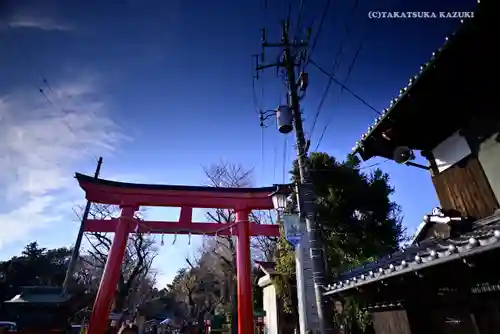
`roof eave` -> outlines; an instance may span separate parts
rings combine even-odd
[[[380,116],[376,118],[375,122],[369,127],[367,132],[363,134],[352,149],[352,154],[359,154],[364,161],[368,160],[377,154],[372,154],[364,150],[366,141],[378,135],[380,127],[384,125],[401,105],[403,100],[407,98],[412,91],[412,88],[417,87],[422,78],[434,68],[439,61],[443,51],[450,47],[456,39],[455,36],[467,28],[467,26],[472,19],[467,21],[461,20],[462,26],[445,39],[445,44],[434,52],[433,52],[430,60],[425,64],[421,65],[419,73],[410,78],[408,84],[401,89],[398,96],[390,101],[390,106],[381,112]]]
[[[500,217],[498,213],[475,222],[479,228],[463,235],[465,242],[461,244],[447,242],[445,238],[444,245],[431,245],[422,243],[419,247],[411,247],[401,252],[391,254],[384,259],[369,263],[350,272],[341,274],[339,279],[332,285],[327,286],[327,291],[323,294],[330,295],[345,292],[358,287],[405,274],[422,270],[427,268],[457,260],[500,248]]]
[[[332,288],[323,294],[326,296],[333,295],[351,290],[366,285],[380,281],[389,279],[397,276],[401,276],[405,274],[422,270],[427,268],[457,260],[462,260],[467,257],[500,248],[500,242],[497,242],[472,250],[466,254],[462,254],[458,253],[452,254],[447,257],[437,259],[433,261],[425,262],[399,270],[391,269],[385,269],[372,277],[370,277],[360,280],[356,279],[343,283],[341,287],[337,288]]]

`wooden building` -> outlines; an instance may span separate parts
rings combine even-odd
[[[348,296],[358,299],[372,313],[374,328],[377,334],[464,333],[479,334],[500,333],[500,270],[496,263],[500,256],[500,216],[498,212],[500,196],[500,114],[497,79],[500,72],[500,40],[494,33],[499,30],[500,21],[494,15],[493,1],[480,1],[473,18],[462,23],[456,33],[446,39],[445,45],[434,53],[431,59],[409,83],[356,145],[354,150],[364,161],[374,157],[383,157],[416,166],[411,160],[418,151],[429,163],[424,168],[430,172],[441,206],[425,217],[411,245],[404,250],[384,257],[338,276],[325,293],[338,300]]]

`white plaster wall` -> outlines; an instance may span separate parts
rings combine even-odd
[[[471,150],[465,138],[461,136],[457,132],[446,139],[442,142],[432,151],[439,173],[441,173],[466,157],[471,154]]]
[[[498,202],[500,198],[500,143],[496,142],[497,133],[491,137],[481,144],[480,149],[478,156],[479,161],[482,166],[486,176],[497,199]]]
[[[265,319],[264,320],[267,334],[279,334],[278,321],[278,309],[276,293],[276,289],[274,285],[270,284],[263,289],[263,307],[266,313]]]

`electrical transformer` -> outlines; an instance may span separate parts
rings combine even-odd
[[[277,124],[279,132],[285,134],[290,133],[293,129],[293,117],[291,108],[287,105],[282,105],[277,108],[276,113]]]

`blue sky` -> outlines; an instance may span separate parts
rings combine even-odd
[[[0,260],[17,254],[27,242],[34,240],[47,247],[72,244],[78,228],[71,207],[83,202],[83,194],[72,177],[75,171],[92,174],[99,154],[105,157],[101,177],[125,181],[195,185],[206,182],[202,167],[223,160],[255,169],[256,186],[283,182],[283,170],[289,168],[294,154],[292,137],[278,134],[273,124],[264,131],[264,143],[255,110],[252,88],[252,55],[260,51],[260,28],[266,25],[268,41],[279,40],[279,21],[287,16],[288,0],[267,0],[267,11],[263,0],[165,1],[18,1],[2,2],[0,10],[0,167],[3,172],[0,178]],[[360,43],[363,47],[346,85],[379,110],[383,109],[444,41],[445,37],[458,27],[459,21],[451,19],[369,20],[369,10],[428,11],[468,11],[474,9],[475,1],[392,0],[390,5],[376,5],[377,1],[360,1],[354,15],[350,14],[353,1],[333,1],[313,55],[314,60],[329,71],[348,23],[349,28],[336,76],[343,80]],[[316,146],[326,123],[328,128],[318,148],[342,159],[374,120],[375,113],[333,83],[312,135],[312,149]],[[383,162],[378,166],[390,174],[396,189],[395,200],[404,207],[404,224],[413,232],[424,214],[438,203],[427,171]],[[189,247],[187,237],[179,237],[175,246],[167,236],[166,242],[154,264],[160,272],[160,284],[166,284],[184,262],[184,258],[197,249],[202,241],[194,237]],[[259,106],[268,109],[276,107],[284,97],[284,87],[272,70],[261,75],[256,87]],[[328,78],[309,66],[310,87],[302,106],[308,135]],[[317,23],[327,0],[305,0],[303,26]],[[150,209],[148,216],[152,219],[175,220],[176,209]],[[296,17],[300,0],[292,0],[292,18]],[[43,88],[48,100],[38,91]],[[380,162],[375,159],[365,165]]]

